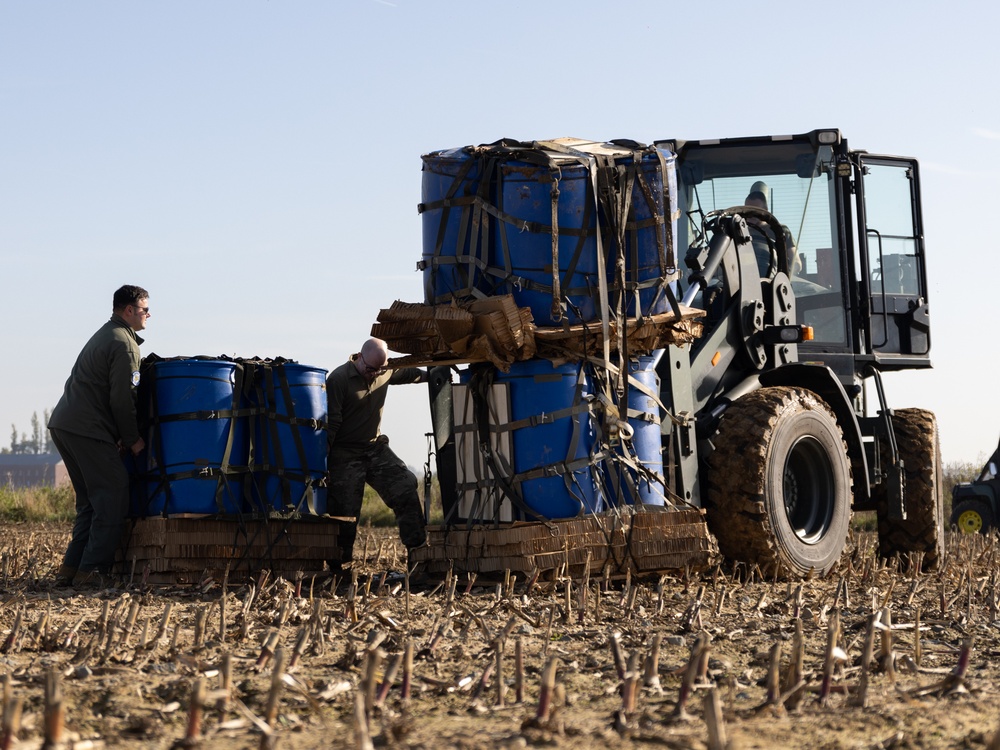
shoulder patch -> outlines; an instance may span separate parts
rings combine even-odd
[[[140,371],[133,371],[131,378],[132,386],[137,387],[140,381]]]

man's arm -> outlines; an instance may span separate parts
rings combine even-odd
[[[138,354],[124,341],[116,339],[111,344],[109,367],[109,400],[112,418],[123,446],[131,449],[133,453],[141,451],[144,445],[138,429],[136,410],[136,396],[135,387],[138,382],[139,361]]]
[[[402,368],[392,372],[389,380],[389,384],[396,385],[401,384],[422,383],[427,382],[428,378],[427,371],[419,368]]]

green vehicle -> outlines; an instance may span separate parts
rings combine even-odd
[[[952,497],[953,503],[950,523],[963,533],[987,533],[996,526],[998,497],[1000,497],[1000,478],[997,471],[1000,466],[1000,446],[999,444],[975,480],[970,483],[959,483],[953,489]]]

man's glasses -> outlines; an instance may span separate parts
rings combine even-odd
[[[365,372],[368,374],[373,374],[377,375],[383,373],[386,369],[384,366],[380,367],[373,367],[368,364],[362,353],[360,357],[365,366]]]
[[[136,305],[132,305],[134,309],[138,311],[143,315],[148,317],[150,314],[149,307],[141,307]]]

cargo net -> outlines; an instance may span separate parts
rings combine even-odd
[[[424,219],[424,253],[417,269],[424,270],[426,303],[437,304],[513,293],[537,297],[535,319],[542,326],[613,317],[641,317],[668,304],[678,318],[681,314],[669,283],[677,278],[674,232],[673,156],[659,149],[624,140],[603,144],[575,139],[558,139],[549,141],[518,142],[509,140],[424,156],[424,202],[417,207]]]
[[[312,516],[325,513],[326,461],[326,415],[325,372],[311,367],[313,398],[302,397],[302,382],[293,382],[289,367],[300,367],[293,360],[219,357],[164,358],[152,354],[142,360],[138,393],[138,418],[148,446],[144,455],[131,467],[132,501],[131,515],[137,518],[183,514],[215,514],[239,517]],[[198,386],[194,384],[168,401],[163,396],[166,373],[160,365],[169,363],[202,364],[221,370],[211,399],[186,398]],[[178,427],[202,431],[195,439],[178,431]]]
[[[551,527],[555,519],[590,517],[609,545],[605,556],[613,569],[641,566],[640,562],[626,559],[635,552],[628,544],[614,546],[615,529],[631,528],[629,519],[635,512],[673,510],[684,504],[669,491],[660,460],[660,415],[662,409],[655,384],[655,362],[647,361],[645,370],[630,373],[618,367],[606,368],[597,360],[548,368],[537,365],[522,375],[527,382],[519,387],[488,365],[473,366],[462,383],[451,384],[454,420],[455,497],[444,501],[444,526],[450,533],[467,534],[484,526],[497,528],[519,521],[539,522]],[[553,391],[530,391],[544,411],[515,404],[526,392],[517,388],[544,388],[558,379],[563,382]],[[631,404],[622,410],[616,404]]]

